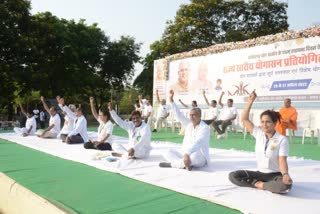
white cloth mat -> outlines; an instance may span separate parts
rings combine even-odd
[[[0,135],[1,138],[65,159],[83,163],[104,170],[118,173],[134,179],[203,199],[248,213],[266,214],[273,213],[297,213],[320,214],[320,161],[306,160],[302,158],[289,158],[289,164],[290,174],[294,182],[291,192],[285,195],[274,194],[269,192],[250,188],[238,187],[229,182],[228,177],[229,172],[240,169],[256,170],[256,165],[254,153],[240,151],[216,149],[210,149],[211,163],[206,167],[190,171],[171,168],[159,168],[158,163],[165,160],[161,154],[165,153],[168,148],[179,148],[181,145],[168,142],[152,142],[153,149],[148,159],[144,160],[128,160],[122,159],[115,162],[108,162],[105,160],[93,160],[92,157],[101,151],[84,149],[82,144],[74,145],[68,145],[63,143],[58,139],[42,139],[35,136],[24,137],[18,136],[14,133],[5,133]],[[126,138],[115,136],[113,142],[122,143],[126,143]],[[89,138],[94,138],[97,133],[89,132]]]

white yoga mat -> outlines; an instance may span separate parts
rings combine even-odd
[[[55,139],[41,139],[34,136],[24,138],[12,133],[0,134],[1,138],[62,158],[82,163],[104,170],[119,173],[125,176],[148,183],[200,198],[248,213],[266,214],[273,213],[293,213],[320,214],[320,161],[306,160],[299,158],[289,158],[289,162],[290,174],[294,182],[291,192],[285,195],[274,194],[269,192],[250,188],[238,187],[229,182],[228,177],[228,173],[235,170],[241,169],[256,170],[256,165],[254,153],[240,151],[216,149],[210,149],[211,163],[206,167],[189,171],[171,168],[162,168],[158,167],[158,163],[164,160],[161,154],[170,148],[179,148],[180,145],[168,142],[152,142],[153,149],[149,158],[145,160],[128,160],[122,159],[115,162],[108,162],[105,160],[92,160],[93,155],[101,152],[94,150],[85,150],[82,145],[69,145],[61,143],[61,140]],[[126,143],[126,138],[119,137],[115,137],[114,142]],[[97,134],[90,132],[89,137],[94,138]]]

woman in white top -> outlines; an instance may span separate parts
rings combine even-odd
[[[112,137],[113,125],[111,121],[110,120],[111,116],[108,110],[100,110],[98,115],[96,110],[93,97],[90,97],[90,102],[92,114],[99,123],[100,124],[98,128],[98,139],[96,140],[89,139],[89,142],[84,143],[84,148],[89,149],[108,150],[112,150],[111,144],[112,142]]]
[[[229,173],[229,180],[233,183],[239,186],[250,187],[270,191],[274,193],[286,193],[292,188],[292,180],[288,172],[288,168],[287,159],[289,147],[288,141],[285,136],[280,135],[275,129],[278,120],[280,120],[280,114],[272,110],[265,110],[260,116],[260,120],[261,122],[260,127],[255,127],[249,119],[249,112],[254,101],[257,96],[254,90],[250,95],[248,102],[242,113],[242,120],[243,124],[247,129],[256,139],[255,151],[257,160],[258,171],[239,170]]]
[[[33,111],[30,109],[28,109],[28,112],[25,111],[21,104],[19,104],[21,111],[27,118],[26,122],[25,127],[21,128],[15,127],[14,130],[17,134],[22,135],[24,137],[32,135],[36,134],[35,133],[37,124],[36,123],[36,119],[35,119]]]

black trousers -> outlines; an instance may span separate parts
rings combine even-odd
[[[209,125],[213,123],[215,121],[213,120],[202,120],[208,125]]]
[[[213,121],[212,125],[220,136],[221,134],[225,133],[225,129],[233,123],[230,121],[228,122],[223,124],[221,123],[224,121],[220,120],[216,120],[218,121]],[[222,126],[220,130],[219,124],[220,125],[221,125],[222,124]]]
[[[285,193],[291,189],[292,185],[292,184],[287,185],[282,182],[282,174],[279,172],[265,173],[257,171],[238,170],[238,171],[231,172],[229,175],[229,179],[233,184],[244,187],[250,187],[255,188],[255,183],[259,181],[265,182],[264,183],[264,190],[267,190],[274,193]]]
[[[92,142],[87,142],[84,144],[84,148],[88,149],[92,149],[105,150],[112,150],[112,148],[110,144],[108,142],[99,144],[97,147],[97,149]]]
[[[40,125],[41,129],[44,129],[45,127],[45,121],[40,121]]]
[[[78,135],[72,135],[70,138],[70,142],[69,140],[68,144],[77,144],[84,143],[84,141],[80,134],[76,134]],[[66,138],[69,136],[66,134],[61,134],[60,136],[64,143],[66,140]]]

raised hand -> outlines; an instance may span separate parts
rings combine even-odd
[[[94,97],[90,97],[90,103],[93,103],[94,101]]]
[[[43,103],[45,100],[43,96],[41,96],[40,99]]]
[[[255,89],[254,89],[249,96],[249,100],[253,102],[256,98],[257,96],[256,92],[255,94]]]
[[[174,91],[172,90],[170,90],[169,94],[170,92],[170,97],[169,95],[170,102],[174,102],[173,99],[174,95]]]
[[[108,103],[108,108],[110,112],[113,110],[113,106],[111,102]]]

